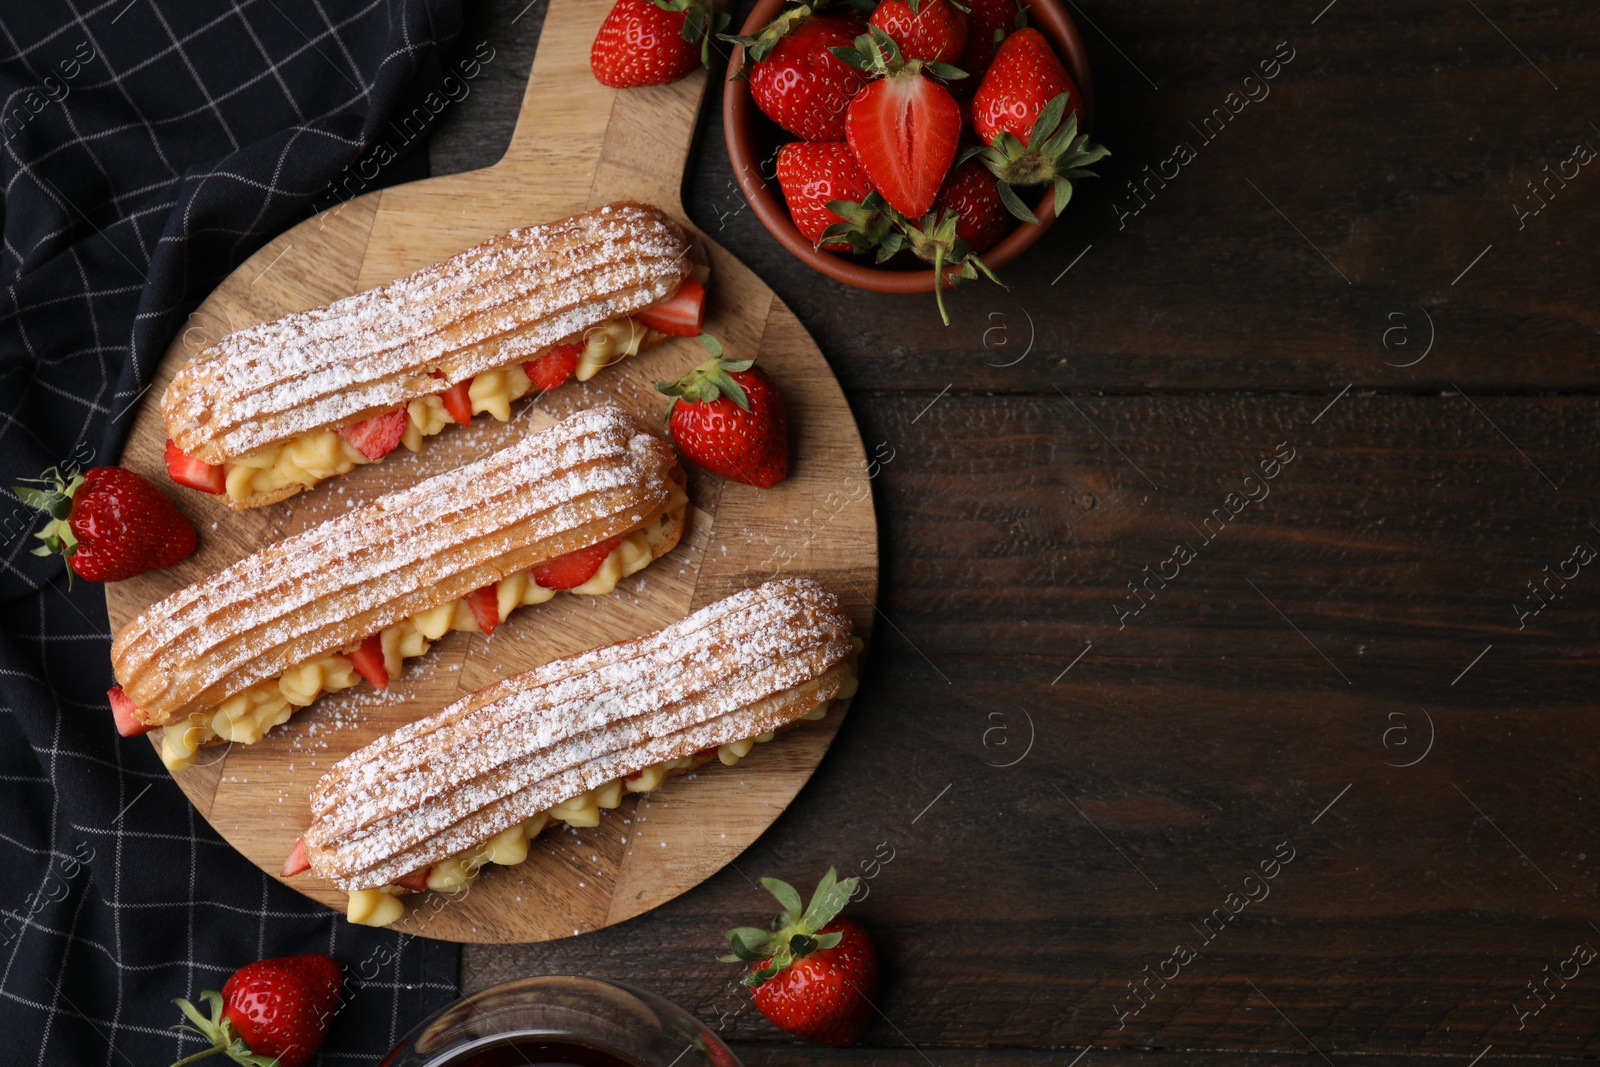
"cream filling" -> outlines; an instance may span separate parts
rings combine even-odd
[[[329,652],[232,695],[213,708],[191,714],[185,721],[170,723],[161,729],[160,757],[170,772],[193,766],[199,748],[216,739],[250,745],[323,694],[357,685],[362,679],[347,656]],[[588,581],[567,591],[541,587],[532,580],[531,570],[517,571],[495,584],[501,621],[520,606],[544,603],[560,592],[596,597],[612,592],[620,580],[653,563],[651,528],[678,519],[675,507],[649,526],[627,533]],[[383,629],[380,637],[386,669],[391,678],[399,675],[405,660],[426,654],[432,643],[451,631],[482,632],[465,599],[457,599],[418,613]]]
[[[511,866],[522,863],[528,856],[530,842],[553,820],[578,828],[591,828],[600,824],[600,810],[618,808],[625,793],[647,793],[659,787],[669,777],[694,765],[695,757],[687,756],[647,766],[636,777],[613,780],[543,811],[476,846],[457,853],[431,866],[426,880],[429,891],[453,893],[469,889],[484,866],[492,864]],[[409,891],[393,885],[350,892],[346,915],[350,922],[372,926],[386,926],[400,919],[406,910],[400,898]],[[773,740],[777,733],[768,731],[755,736],[723,744],[717,750],[718,761],[731,767],[749,754],[755,745]],[[851,698],[859,687],[852,665],[851,672],[842,680],[836,696],[821,702],[801,716],[801,720],[820,721],[835,701]],[[854,639],[852,656],[862,650],[862,641]]]
[[[223,462],[226,499],[237,502],[294,486],[310,487],[325,479],[348,473],[357,466],[373,462],[331,429],[318,429],[277,445]],[[648,330],[625,315],[589,330],[584,339],[585,347],[573,376],[577,381],[587,381],[603,368],[637,353]],[[532,391],[533,385],[522,367],[526,360],[474,376],[468,390],[473,415],[485,413],[502,422],[510,420],[512,403]],[[408,422],[400,441],[409,451],[418,452],[425,438],[438,434],[453,421],[437,394],[412,400],[407,406]]]

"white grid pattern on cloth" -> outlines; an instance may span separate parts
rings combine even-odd
[[[35,114],[0,155],[0,486],[70,457],[104,463],[127,430],[127,416],[185,308],[318,196],[341,167],[359,156],[459,20],[460,0],[229,0],[222,4],[191,0],[63,0],[50,8],[0,6],[0,116],[7,115],[79,40],[95,50],[66,95]],[[44,1062],[166,1063],[200,1049],[199,1039],[167,1028],[179,1019],[169,1000],[218,986],[237,965],[259,956],[325,951],[345,965],[350,1001],[316,1062],[375,1062],[416,1019],[455,995],[456,948],[359,927],[279,886],[216,837],[162,770],[145,741],[117,739],[105,715],[109,631],[98,591],[82,581],[67,589],[58,566],[28,557],[29,537],[7,525],[0,548],[0,802],[15,814],[0,836],[0,1019]],[[387,963],[370,982],[358,974],[381,950]]]

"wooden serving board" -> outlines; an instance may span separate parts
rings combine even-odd
[[[118,630],[147,605],[269,543],[420,478],[452,468],[579,408],[612,399],[659,425],[667,404],[650,382],[676,377],[706,356],[693,340],[676,340],[520,407],[503,426],[484,416],[432,438],[416,456],[401,452],[275,506],[240,513],[167,481],[162,456],[166,435],[158,402],[171,376],[193,353],[231,331],[390,281],[512,227],[551,220],[623,197],[653,202],[687,224],[679,189],[708,78],[704,71],[671,86],[617,92],[597,84],[588,67],[589,45],[609,5],[590,0],[552,0],[512,144],[498,165],[354,197],[282,234],[240,267],[203,303],[166,355],[140,408],[122,463],[165,486],[202,535],[199,552],[179,566],[106,587],[110,623]],[[374,738],[499,678],[556,658],[656,629],[730,593],[779,574],[814,576],[841,597],[864,638],[871,628],[877,576],[877,538],[863,446],[845,399],[820,351],[786,306],[740,262],[708,240],[712,271],[707,327],[735,356],[755,355],[780,385],[791,415],[792,471],[785,484],[766,492],[691,471],[692,516],[682,545],[604,598],[566,596],[516,613],[492,635],[450,633],[381,693],[364,686],[325,697],[257,744],[204,749],[198,766],[173,776],[200,812],[237,849],[273,876],[309,820],[307,797],[314,782],[335,761]],[[398,930],[451,941],[501,943],[549,940],[623,921],[681,894],[727,864],[782,813],[823,757],[842,718],[842,709],[757,748],[733,769],[714,764],[604,815],[598,829],[547,829],[521,866],[487,869],[468,894],[417,898]],[[344,895],[307,874],[284,883],[341,910]]]

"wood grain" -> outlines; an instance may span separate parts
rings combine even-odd
[[[274,874],[308,820],[308,789],[332,762],[378,736],[511,672],[658,628],[738,588],[777,574],[813,575],[841,596],[863,637],[871,632],[876,581],[876,530],[862,444],[838,385],[809,335],[760,280],[721,248],[707,242],[713,273],[707,329],[735,353],[756,355],[782,387],[790,414],[793,469],[788,481],[770,492],[695,475],[689,528],[681,547],[604,598],[567,597],[515,613],[492,637],[451,633],[380,695],[364,687],[326,697],[257,744],[205,750],[199,767],[174,776],[210,824],[263,869]],[[162,363],[121,463],[164,483],[159,396],[176,368],[199,348],[236,329],[392,280],[499,232],[621,198],[646,199],[682,217],[678,192],[706,82],[705,74],[662,88],[623,94],[597,85],[587,67],[588,46],[605,9],[582,0],[552,2],[516,136],[504,160],[492,167],[362,195],[298,225],[252,256],[201,305]],[[725,772],[700,771],[613,812],[595,830],[546,832],[523,865],[492,870],[462,897],[428,896],[397,927],[411,933],[454,941],[523,942],[565,937],[634,917],[685,891],[731,861],[781,813],[827,751],[843,715],[831,714]],[[692,341],[678,340],[522,407],[512,422],[449,430],[414,456],[397,455],[271,508],[236,513],[191,492],[173,494],[202,533],[202,549],[184,565],[107,587],[107,611],[118,629],[149,603],[281,536],[306,528],[390,489],[451,468],[576,409],[611,399],[657,423],[668,405],[651,380],[675,377],[705,355]],[[340,909],[344,894],[303,876],[286,884]]]
[[[1296,1029],[1336,1062],[1472,1056],[1594,1057],[1600,984],[1590,965],[1521,1030],[1511,1006],[1581,941],[1595,946],[1599,770],[1592,715],[1600,585],[1589,569],[1522,631],[1510,607],[1526,580],[1583,540],[1600,547],[1586,515],[1600,478],[1581,457],[1596,446],[1596,399],[1491,399],[1484,408],[1561,487],[1552,487],[1462,399],[1348,396],[1324,416],[1307,398],[947,397],[925,415],[922,397],[866,398],[859,419],[870,448],[889,440],[896,452],[875,482],[888,544],[876,655],[838,747],[777,826],[731,868],[640,922],[557,945],[469,951],[465,972],[473,989],[520,973],[582,970],[646,984],[760,1053],[753,1062],[922,1062],[1033,1063],[1021,1049],[1051,1050],[1051,1064],[1159,1054],[1182,1063],[1322,1062]],[[859,1052],[827,1053],[785,1047],[715,958],[723,927],[761,918],[772,904],[746,877],[810,878],[830,863],[872,880],[852,915],[872,930],[886,964],[880,1017]],[[1165,558],[1264,451],[1287,438],[1298,450],[1263,502],[1250,505],[1124,630],[1111,608],[1146,564]],[[1261,902],[1248,905],[1209,942],[1194,930],[1284,841],[1296,851]],[[1155,971],[1181,941],[1199,956],[1122,1028],[1112,1006],[1134,1006],[1127,984]]]

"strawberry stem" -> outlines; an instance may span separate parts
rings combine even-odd
[[[754,965],[741,980],[747,987],[756,988],[800,959],[815,952],[837,946],[843,937],[839,932],[820,934],[820,930],[829,924],[849,900],[860,882],[854,877],[839,881],[835,869],[829,868],[803,911],[800,895],[791,885],[778,879],[762,878],[762,883],[777,899],[784,910],[774,921],[772,932],[747,927],[726,931],[734,953],[718,958],[723,962],[739,962]]]

